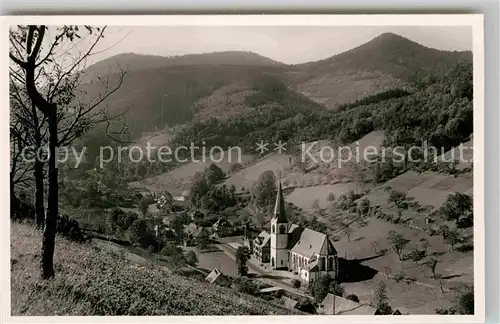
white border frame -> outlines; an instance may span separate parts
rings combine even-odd
[[[138,321],[145,323],[181,322],[188,323],[231,323],[237,321],[242,324],[270,321],[277,321],[291,323],[313,320],[317,323],[382,323],[480,323],[485,321],[485,260],[484,227],[485,220],[484,205],[484,116],[485,112],[484,101],[484,31],[482,14],[434,14],[412,15],[386,14],[388,15],[217,15],[113,16],[3,16],[1,44],[2,54],[1,76],[2,106],[8,109],[1,109],[0,121],[9,122],[8,72],[9,60],[8,54],[9,42],[7,33],[10,25],[48,24],[52,25],[75,24],[79,25],[152,26],[158,25],[171,26],[349,26],[471,26],[473,33],[474,123],[474,193],[474,269],[475,315],[412,315],[390,316],[357,316],[353,315],[321,316],[166,316],[150,317],[146,316],[134,317],[122,316],[118,317],[78,316],[73,317],[41,316],[10,316],[10,218],[5,216],[10,215],[8,196],[8,176],[9,162],[4,158],[0,164],[1,168],[0,177],[6,188],[0,198],[3,211],[1,219],[1,264],[2,274],[1,278],[2,296],[1,305],[2,321],[6,323],[63,323],[70,320],[76,323],[130,323]],[[0,144],[0,151],[9,152],[8,127],[1,127],[2,134]]]

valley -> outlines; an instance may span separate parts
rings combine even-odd
[[[127,72],[119,89],[106,98],[103,111],[121,115],[105,124],[87,121],[74,144],[89,149],[79,170],[63,165],[58,169],[57,234],[55,260],[58,276],[52,281],[39,283],[26,269],[34,269],[37,256],[26,252],[42,240],[40,231],[34,230],[32,204],[22,200],[23,209],[11,215],[13,313],[25,315],[112,315],[264,315],[327,314],[323,304],[329,297],[352,301],[377,315],[450,314],[471,314],[470,299],[474,286],[474,220],[482,215],[474,215],[472,64],[472,51],[445,51],[426,47],[397,34],[384,33],[357,47],[318,61],[290,65],[247,51],[228,51],[167,57],[124,53],[102,60],[84,70],[80,76],[86,81],[75,98],[85,101],[103,91],[91,80],[117,78],[122,70]],[[145,158],[144,153],[150,146],[157,157],[162,150],[176,153],[169,161]],[[103,146],[113,153],[125,147],[129,154],[103,162]],[[110,137],[110,130],[124,130],[119,139]]]

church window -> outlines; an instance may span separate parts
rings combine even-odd
[[[285,234],[285,225],[280,225],[279,228],[279,234]]]
[[[332,271],[333,269],[333,258],[329,257],[331,258],[328,258],[328,271]]]
[[[274,223],[272,226],[272,233],[274,234],[276,232]]]
[[[275,260],[273,256],[271,259],[271,264],[273,268],[275,265]]]
[[[283,260],[281,260],[281,265],[283,265]]]

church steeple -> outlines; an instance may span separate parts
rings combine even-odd
[[[285,202],[283,197],[282,186],[280,181],[278,189],[277,194],[274,211],[274,216],[272,218],[277,219],[277,223],[288,223],[288,222],[285,211]]]

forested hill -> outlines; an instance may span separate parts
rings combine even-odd
[[[448,148],[465,140],[472,133],[473,117],[472,92],[472,65],[468,63],[458,63],[442,75],[427,75],[414,84],[415,89],[411,92],[399,89],[383,92],[342,106],[336,111],[315,110],[299,111],[280,109],[259,109],[248,113],[241,117],[237,117],[222,121],[214,119],[199,123],[194,123],[180,132],[176,138],[177,144],[196,143],[209,138],[208,144],[227,146],[238,145],[251,149],[255,143],[264,138],[271,142],[279,140],[291,142],[311,141],[321,139],[332,139],[340,143],[350,143],[375,130],[385,130],[389,144],[400,145],[402,140],[407,144],[421,145],[423,141],[430,141],[434,146]]]
[[[378,36],[366,43],[350,50],[323,60],[296,65],[299,70],[306,70],[318,72],[328,70],[332,71],[339,70],[361,70],[372,71],[377,70],[388,74],[398,79],[409,82],[417,82],[431,72],[439,74],[444,73],[458,61],[472,62],[472,51],[442,51],[424,46],[394,33],[385,33]]]
[[[263,140],[271,143],[281,141],[291,145],[323,139],[329,139],[340,144],[349,144],[376,130],[384,131],[387,146],[413,145],[421,146],[425,140],[430,145],[440,148],[448,149],[468,140],[473,130],[473,102],[472,63],[458,63],[442,75],[430,75],[415,83],[412,90],[395,89],[373,95],[341,106],[336,110],[325,110],[319,105],[285,87],[274,79],[267,79],[264,87],[255,87],[253,94],[245,98],[245,102],[254,108],[238,116],[233,116],[223,119],[213,118],[188,123],[176,132],[171,139],[171,147],[182,145],[189,147],[193,143],[198,146],[203,143],[208,150],[211,146],[219,146],[223,148],[239,146],[247,153],[255,155],[255,144]],[[156,162],[152,165],[145,160],[143,165],[133,164],[133,168],[122,175],[128,181],[134,181],[164,173],[177,165]],[[89,156],[99,153],[98,139],[94,138],[88,149]],[[96,146],[93,151],[90,146]]]
[[[203,122],[211,118],[237,117],[254,111],[256,106],[263,106],[251,99],[265,86],[270,83],[280,89],[286,88],[286,100],[265,101],[268,109],[285,109],[300,105],[313,108],[332,109],[378,93],[399,89],[415,91],[415,84],[427,78],[435,78],[443,75],[454,64],[461,61],[470,62],[472,57],[471,52],[449,52],[428,48],[400,36],[388,33],[380,35],[371,41],[356,48],[320,61],[290,66],[250,52],[225,52],[168,57],[131,54],[124,54],[96,63],[87,69],[87,77],[98,75],[113,78],[117,64],[128,71],[121,88],[105,102],[105,107],[111,111],[128,111],[119,124],[126,123],[133,139],[159,130],[165,126],[187,123],[191,121]],[[96,87],[89,87],[87,95],[93,95],[100,90]]]

